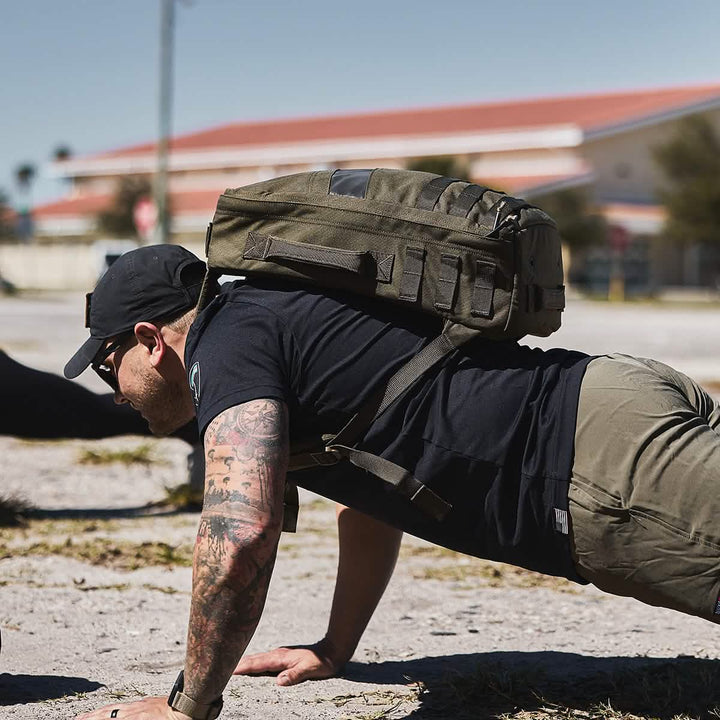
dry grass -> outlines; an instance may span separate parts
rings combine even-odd
[[[344,717],[348,720],[380,720],[394,717],[407,717],[405,712],[401,715],[397,716],[396,713],[407,704],[416,702],[420,695],[421,690],[419,686],[408,692],[398,692],[391,690],[378,690],[335,696],[328,698],[319,698],[302,701],[306,704],[320,704],[329,703],[339,708],[344,707],[353,713]]]
[[[114,519],[80,518],[65,519],[35,518],[31,509],[27,523],[21,529],[0,531],[0,540],[9,540],[21,538],[25,539],[37,536],[45,537],[63,535],[76,537],[81,534],[102,533],[106,534],[118,530],[123,525],[127,526],[131,521],[126,520],[122,522]]]
[[[150,444],[142,444],[133,448],[129,448],[116,450],[110,449],[102,449],[98,450],[86,448],[79,453],[77,460],[78,464],[95,465],[104,465],[118,463],[125,465],[139,464],[146,465],[158,462],[153,456],[152,447]]]
[[[160,507],[169,506],[179,510],[198,512],[202,510],[203,504],[203,490],[194,488],[188,483],[170,488],[165,486],[165,497],[160,501],[152,505]]]
[[[566,579],[548,576],[512,566],[474,558],[437,546],[403,546],[400,556],[413,561],[412,572],[413,578],[423,580],[435,580],[452,582],[479,581],[486,587],[512,587],[529,588],[542,587],[564,592],[576,592],[577,586]]]
[[[193,545],[174,546],[163,542],[144,542],[140,543],[97,537],[80,541],[68,536],[64,542],[32,542],[25,545],[0,543],[0,559],[12,557],[47,556],[59,556],[71,558],[94,565],[129,571],[149,566],[192,566]]]
[[[720,664],[712,661],[687,658],[669,662],[657,661],[635,662],[633,667],[621,667],[611,672],[582,677],[550,677],[540,670],[512,670],[499,665],[480,665],[473,674],[447,676],[438,681],[421,684],[419,718],[451,718],[459,720],[473,720],[483,718],[506,720],[707,720],[720,718]]]
[[[188,534],[176,535],[177,539],[172,543],[165,542],[168,534],[160,532],[159,536],[162,541],[143,541],[134,539],[144,527],[155,526],[155,519],[151,516],[143,518],[117,519],[75,518],[70,519],[36,518],[31,517],[22,527],[0,528],[0,559],[37,556],[41,557],[58,556],[75,559],[93,565],[100,565],[121,570],[133,570],[150,566],[173,567],[191,566],[194,547],[194,535],[191,524],[188,525]]]
[[[347,710],[346,720],[374,720],[400,718],[424,720],[717,720],[720,716],[720,669],[714,661],[687,659],[672,661],[637,661],[634,667],[618,667],[614,670],[581,677],[548,676],[541,669],[517,670],[494,664],[480,665],[472,674],[454,674],[426,682],[413,682],[405,691],[381,690],[322,698],[305,702],[317,704],[328,703]]]
[[[26,525],[29,512],[31,512],[33,508],[32,504],[17,496],[0,496],[0,527],[21,527]]]

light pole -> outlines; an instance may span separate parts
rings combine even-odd
[[[168,242],[169,235],[168,188],[168,160],[171,129],[173,62],[174,0],[160,0],[161,4],[159,87],[159,138],[157,148],[157,166],[154,187],[154,198],[157,211],[157,218],[156,237],[158,242],[163,243]]]

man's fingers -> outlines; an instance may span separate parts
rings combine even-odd
[[[243,675],[277,674],[277,684],[281,686],[291,686],[312,679],[321,679],[333,676],[337,669],[330,663],[320,658],[312,648],[306,647],[295,647],[293,648],[279,648],[269,652],[256,654],[243,658],[236,667],[234,674]]]
[[[115,717],[119,720],[175,720],[188,717],[173,710],[168,706],[166,697],[150,697],[133,703],[124,704],[114,703],[76,717],[76,720],[110,720]]]
[[[307,680],[317,680],[332,677],[335,673],[335,669],[323,662],[314,654],[308,654],[297,658],[297,662],[278,675],[277,684],[283,686],[288,686],[298,684]]]
[[[235,668],[234,674],[243,675],[277,674],[277,684],[281,686],[291,686],[312,679],[322,679],[334,676],[338,668],[329,660],[318,654],[314,646],[308,647],[279,648],[272,651],[248,656],[242,659]]]
[[[255,675],[280,672],[284,670],[288,667],[288,650],[282,648],[268,652],[247,656],[241,659],[235,669],[233,674],[238,675]]]
[[[278,676],[277,681],[277,685],[284,686],[289,686],[297,684],[305,680],[310,678],[307,671],[296,667],[282,672]]]

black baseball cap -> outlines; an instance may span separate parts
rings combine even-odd
[[[67,363],[63,371],[66,378],[75,378],[89,366],[108,339],[132,330],[137,322],[168,319],[194,307],[199,299],[206,264],[182,246],[164,244],[151,246],[144,246],[121,255],[108,269],[98,282],[94,291],[86,296],[86,313],[85,326],[90,329],[90,337]]]

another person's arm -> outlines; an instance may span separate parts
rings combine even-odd
[[[74,438],[94,439],[126,434],[150,435],[150,431],[143,417],[128,404],[116,405],[112,394],[101,394],[95,393],[76,383],[54,374],[38,370],[19,363],[0,349],[0,407],[4,408],[0,416],[0,435],[39,439]]]
[[[292,685],[311,679],[320,679],[335,676],[351,657],[393,573],[403,533],[348,507],[338,506],[337,513],[339,545],[339,558],[337,578],[328,629],[324,638],[313,646],[279,648],[272,651],[243,658],[235,670],[235,674],[253,674],[278,673],[278,685]]]

